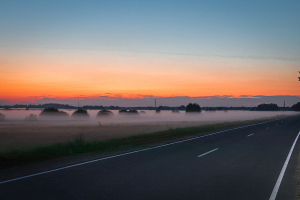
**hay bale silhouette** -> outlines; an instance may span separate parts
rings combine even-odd
[[[129,114],[139,114],[137,110],[130,110],[126,113]]]
[[[103,110],[102,110],[97,113],[97,117],[108,117],[113,116],[113,115],[112,111],[110,111],[105,109]]]
[[[53,107],[48,107],[50,108],[46,108],[38,115],[43,118],[47,117],[54,118],[65,118],[69,117],[69,114],[63,111],[59,111],[58,109]]]
[[[133,109],[134,110],[128,110],[128,111],[124,109],[120,110],[119,109],[119,114],[129,114],[138,115],[139,114],[138,111]]]
[[[127,114],[128,111],[125,109],[121,109],[121,111],[120,109],[118,113],[121,114]]]
[[[86,119],[90,117],[87,111],[88,110],[82,109],[77,109],[76,112],[75,110],[71,116],[71,118],[81,118]]]

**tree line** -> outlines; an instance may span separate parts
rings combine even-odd
[[[290,107],[280,107],[276,104],[272,103],[268,104],[262,103],[255,107],[246,107],[242,106],[238,107],[232,107],[234,106],[226,107],[221,106],[215,107],[212,106],[208,107],[201,107],[196,103],[189,103],[186,107],[185,105],[177,106],[160,106],[156,107],[152,106],[143,107],[139,106],[135,107],[127,107],[113,106],[91,105],[86,105],[79,107],[74,106],[66,104],[61,104],[53,103],[49,104],[27,105],[22,104],[8,105],[0,105],[0,108],[7,109],[21,108],[30,109],[42,109],[52,107],[60,109],[79,109],[79,108],[87,110],[120,110],[124,109],[131,110],[175,110],[185,111],[188,110],[188,113],[191,109],[193,110],[194,109],[199,110],[199,106],[200,108],[200,112],[201,110],[210,111],[217,111],[238,110],[261,111],[277,111],[282,110],[287,111],[291,110],[292,111],[300,111],[300,102],[297,103]]]

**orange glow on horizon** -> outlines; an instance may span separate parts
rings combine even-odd
[[[70,99],[115,98],[127,98],[131,99],[153,97],[163,97],[186,96],[192,97],[205,96],[217,96],[230,95],[237,97],[244,95],[262,95],[266,96],[285,95],[293,95],[300,96],[299,83],[297,79],[297,63],[284,63],[267,61],[235,60],[217,58],[171,57],[163,58],[150,56],[138,57],[134,55],[110,55],[106,57],[95,55],[47,54],[47,52],[39,54],[26,54],[21,52],[20,55],[8,55],[0,57],[0,66],[1,70],[0,100],[11,102],[20,102],[24,101],[33,102],[45,98]]]

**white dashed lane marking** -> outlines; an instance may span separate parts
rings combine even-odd
[[[218,150],[218,148],[214,149],[210,151],[205,153],[198,156],[196,157],[201,157],[214,151]]]

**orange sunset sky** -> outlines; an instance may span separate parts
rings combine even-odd
[[[20,99],[33,102],[37,98],[45,97],[58,98],[68,98],[73,99],[82,95],[89,99],[102,95],[115,96],[119,95],[126,98],[138,98],[151,95],[159,97],[180,96],[198,96],[231,95],[238,97],[242,95],[264,95],[268,96],[279,95],[300,95],[297,79],[297,64],[291,61],[285,61],[266,59],[228,58],[192,56],[162,55],[140,53],[106,52],[77,52],[61,51],[55,52],[39,50],[35,52],[24,52],[18,52],[13,55],[9,54],[1,57],[1,66],[2,71],[0,77],[4,84],[1,84],[1,99],[18,102]]]

